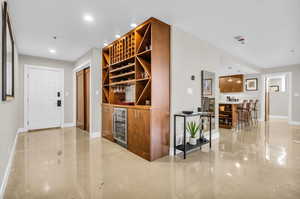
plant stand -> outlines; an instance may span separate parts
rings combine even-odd
[[[211,142],[212,122],[212,113],[206,112],[197,112],[199,113],[187,114],[174,114],[174,157],[176,154],[176,150],[184,151],[183,152],[184,159],[186,159],[186,154],[187,152],[199,147],[200,151],[201,150],[202,146],[209,143],[210,150],[211,148]],[[191,145],[188,143],[186,143],[186,121],[187,117],[195,117],[198,116],[200,117],[201,125],[200,134],[200,138],[197,140],[197,144],[195,145]],[[184,131],[183,143],[180,145],[176,146],[176,123],[177,117],[179,117],[183,118],[184,122]],[[202,120],[204,116],[205,117],[209,118],[209,139],[203,138],[201,138],[201,136],[203,129],[203,124]]]

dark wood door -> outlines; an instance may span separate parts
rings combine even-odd
[[[102,135],[103,137],[112,141],[114,141],[113,136],[112,130],[113,128],[112,119],[113,107],[111,105],[107,105],[103,104],[102,107]]]
[[[139,109],[128,109],[128,149],[132,152],[150,161],[150,112],[149,110]]]
[[[85,130],[85,104],[84,100],[85,96],[84,87],[84,71],[80,71],[76,73],[76,107],[77,105],[76,111],[77,109],[76,116],[76,126],[81,129],[84,130]]]
[[[84,126],[85,126],[84,130],[89,131],[90,127],[90,68],[88,68],[84,70],[84,80],[85,96],[85,117]]]

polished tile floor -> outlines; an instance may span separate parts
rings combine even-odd
[[[276,198],[285,199],[300,199],[300,128],[288,125],[286,121],[272,121],[267,124],[262,123],[251,130],[244,130],[240,132],[234,132],[230,130],[221,130],[219,139],[214,140],[211,152],[205,146],[202,151],[196,151],[189,154],[185,161],[180,157],[166,157],[153,162],[148,162],[138,157],[115,144],[100,138],[90,140],[86,134],[80,130],[71,128],[48,130],[23,134],[19,136],[12,170],[5,195],[5,199],[40,199],[44,198],[63,199],[185,199],[214,199],[218,198],[239,199],[272,199]]]

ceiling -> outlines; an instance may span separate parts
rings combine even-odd
[[[102,47],[105,41],[109,43],[114,40],[115,33],[123,34],[131,29],[130,24],[134,22],[138,24],[152,16],[178,27],[197,36],[202,40],[208,41],[214,45],[259,67],[273,67],[300,63],[300,0],[228,0],[224,1],[214,0],[192,0],[188,1],[178,0],[113,0],[109,1],[93,0],[9,0],[12,20],[16,35],[17,44],[21,54],[31,55],[73,61],[77,59],[92,47]],[[232,38],[239,35],[246,37],[246,44],[242,45]],[[95,18],[94,22],[88,23],[82,19],[85,14],[90,14]],[[56,49],[56,54],[49,53],[50,48]],[[57,36],[56,41],[51,37]]]

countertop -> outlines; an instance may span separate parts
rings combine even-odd
[[[229,102],[225,101],[227,102],[219,102],[219,104],[241,104],[243,102],[231,102],[227,101]]]

